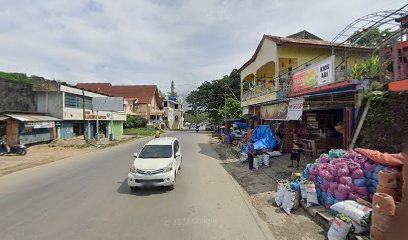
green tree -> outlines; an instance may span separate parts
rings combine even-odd
[[[386,28],[388,29],[381,30],[377,28],[373,28],[375,29],[364,29],[360,31],[355,31],[347,40],[347,42],[351,44],[355,43],[360,46],[373,47],[375,47],[385,39],[386,39],[392,35],[393,33],[390,29]],[[356,42],[362,35],[366,34],[365,36],[361,38],[358,42]]]
[[[193,110],[188,110],[184,115],[184,120],[188,122],[197,124],[206,121],[208,121],[208,115],[204,113],[198,113],[191,111]]]
[[[146,127],[148,120],[140,116],[135,115],[131,115],[129,114],[126,116],[126,120],[123,125],[125,129],[132,128],[139,128]]]
[[[224,121],[225,115],[227,119],[238,119],[242,117],[242,108],[239,101],[233,98],[228,98],[226,101],[225,108],[224,106],[219,108],[218,111],[217,122],[221,122]],[[226,115],[225,113],[226,111]]]
[[[211,119],[217,119],[219,114],[218,110],[224,106],[224,97],[226,92],[226,98],[237,98],[238,101],[240,101],[240,75],[237,69],[233,69],[230,75],[226,75],[220,79],[210,81],[206,81],[200,85],[197,89],[193,91],[188,95],[186,99],[189,104],[193,113],[208,113],[208,117]]]

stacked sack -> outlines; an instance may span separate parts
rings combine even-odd
[[[397,186],[394,192],[396,197],[400,197],[402,192],[398,186],[402,186],[402,175],[398,177],[399,168],[391,167],[381,164],[379,164],[352,150],[348,151],[340,149],[333,149],[327,154],[323,154],[312,164],[308,164],[300,179],[305,179],[315,184],[316,192],[319,203],[329,209],[330,206],[340,201],[347,200],[356,200],[360,198],[370,202],[374,194],[377,190],[378,186],[382,191],[390,190],[379,184],[378,180],[380,172],[392,172],[396,174],[395,183]]]
[[[373,199],[373,205],[372,222],[370,230],[370,238],[373,240],[380,240],[385,239],[386,234],[391,226],[392,220],[396,213],[396,205],[393,197],[387,194],[383,193],[375,193]]]
[[[300,189],[299,182],[297,181],[291,181],[284,179],[282,179],[277,181],[277,192],[275,198],[275,203],[280,207],[288,214],[290,214],[292,209],[297,209],[299,205],[299,195]]]
[[[308,165],[303,173],[302,178],[303,178],[315,183],[316,187],[316,192],[319,203],[327,208],[340,201],[347,200],[355,200],[358,198],[369,200],[370,196],[369,195],[367,186],[368,182],[364,174],[362,167],[369,160],[360,154],[353,151],[349,151],[338,149],[333,149],[327,154],[323,154],[312,164]]]
[[[395,201],[400,201],[402,193],[402,181],[401,177],[402,175],[398,168],[384,168],[383,170],[378,173],[378,185],[376,191],[378,193],[384,193],[389,195],[392,196]]]
[[[398,213],[398,206],[397,202],[403,199],[403,195],[402,197],[403,190],[402,190],[404,182],[403,179],[403,174],[396,168],[384,168],[378,175],[378,184],[377,191],[374,195],[373,200],[373,205],[372,224],[370,230],[370,238],[373,240],[381,240],[385,238],[392,224],[393,219]]]

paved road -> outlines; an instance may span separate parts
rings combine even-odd
[[[0,178],[0,240],[47,239],[162,239],[249,239],[254,240],[271,239],[270,231],[258,217],[253,209],[245,200],[245,195],[237,184],[224,170],[208,142],[208,135],[200,133],[186,132],[170,132],[168,136],[178,136],[183,152],[183,165],[174,191],[169,191],[159,188],[130,192],[126,182],[126,178],[132,159],[133,152],[139,151],[146,140],[125,144],[80,156],[17,172]]]

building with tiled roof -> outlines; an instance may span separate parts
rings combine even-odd
[[[123,97],[127,103],[126,106],[126,113],[128,114],[141,116],[149,120],[149,124],[153,124],[153,122],[162,122],[163,110],[162,112],[163,107],[160,100],[159,91],[158,87],[155,85],[113,85],[110,83],[78,83],[76,87],[97,92],[108,94],[110,96],[119,97]]]

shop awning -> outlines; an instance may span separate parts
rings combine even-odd
[[[294,121],[300,120],[303,112],[303,105],[304,101],[303,97],[298,99],[292,99],[288,102],[282,102],[270,105],[262,106],[261,107],[261,119],[266,120],[279,120],[283,121],[296,120]]]
[[[9,117],[0,116],[0,121],[3,121],[8,119]]]
[[[3,115],[23,122],[36,122],[53,121],[61,121],[61,119],[56,118],[44,115],[28,114],[19,114],[15,113],[17,114],[5,114]]]

